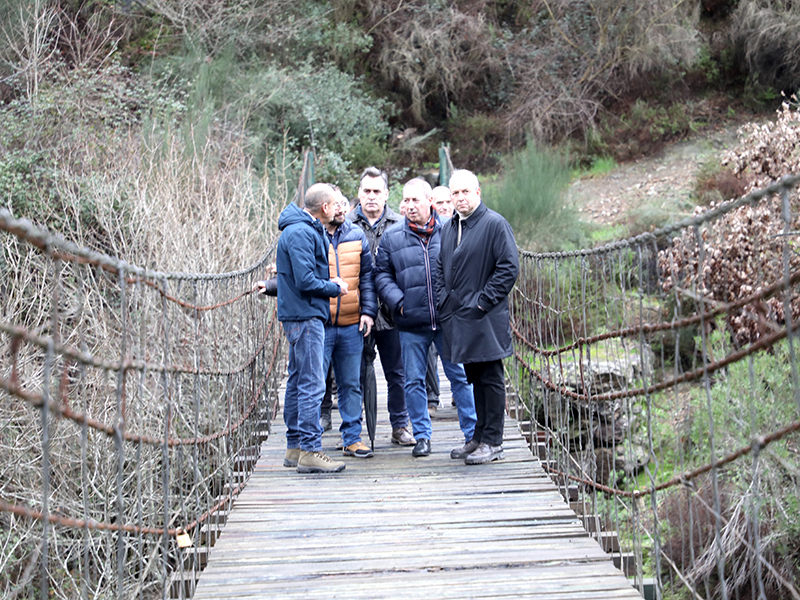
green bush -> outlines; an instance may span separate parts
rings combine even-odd
[[[518,245],[522,247],[541,251],[565,249],[577,245],[580,235],[577,213],[567,202],[565,192],[571,178],[570,167],[562,156],[539,148],[534,142],[529,142],[525,149],[513,155],[506,161],[504,174],[495,182],[490,182],[483,185],[483,198],[487,205],[503,215],[513,226]]]
[[[351,170],[374,163],[383,164],[386,158],[386,141],[390,132],[386,119],[390,107],[383,101],[372,98],[363,88],[361,81],[330,64],[324,65],[305,63],[297,67],[283,68],[271,62],[241,61],[229,50],[212,59],[192,53],[174,57],[157,65],[158,75],[172,85],[185,86],[189,113],[186,126],[195,137],[212,122],[227,121],[247,131],[250,141],[250,151],[256,165],[263,164],[266,157],[281,148],[297,153],[304,148],[314,148],[317,157],[316,179],[337,182],[351,176]]]

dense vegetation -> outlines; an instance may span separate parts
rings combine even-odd
[[[354,174],[370,163],[388,168],[396,181],[436,167],[439,143],[450,143],[455,164],[490,175],[520,160],[504,158],[532,143],[542,147],[559,145],[569,161],[587,164],[602,156],[625,160],[723,119],[745,117],[750,110],[775,110],[782,92],[793,93],[800,83],[800,8],[787,0],[663,0],[632,4],[623,0],[472,0],[468,1],[252,0],[234,3],[181,0],[114,2],[83,0],[1,0],[0,18],[0,193],[6,206],[64,231],[91,229],[96,242],[113,247],[95,206],[102,196],[122,214],[132,214],[130,170],[122,166],[131,155],[152,153],[160,143],[177,150],[192,165],[229,172],[232,153],[249,174],[251,193],[266,199],[295,177],[297,152],[307,146],[317,151],[317,178],[338,182],[350,196],[355,192]],[[128,181],[107,181],[113,171]]]
[[[371,163],[389,169],[394,196],[404,178],[436,171],[440,143],[450,144],[454,164],[480,172],[487,201],[513,221],[520,242],[541,249],[573,247],[582,242],[576,216],[565,209],[562,194],[574,168],[647,154],[667,142],[726,120],[747,121],[755,110],[772,114],[800,85],[800,4],[791,0],[448,0],[147,0],[0,0],[0,195],[3,207],[50,227],[70,239],[143,266],[165,270],[218,271],[242,268],[260,257],[275,233],[277,213],[291,197],[303,147],[316,150],[316,179],[336,182],[352,197],[358,172]],[[799,124],[796,107],[785,106],[773,128],[751,128],[751,138],[698,181],[699,201],[713,202],[798,169]],[[716,301],[732,301],[749,292],[729,271],[753,273],[762,268],[748,247],[730,237],[720,248],[720,268],[710,270],[700,289]],[[766,480],[776,514],[788,506],[769,551],[786,560],[786,572],[797,573],[797,474],[789,486]],[[754,239],[773,240],[783,224],[773,206],[750,222],[744,211],[714,229],[721,239],[731,231]],[[16,578],[31,562],[20,536],[4,545],[2,589],[26,594],[28,582]],[[746,343],[758,335],[756,323],[743,312],[720,327],[717,344]],[[661,257],[683,265],[682,277],[696,277],[697,249],[681,238]],[[15,290],[45,288],[6,275],[34,272],[5,262],[18,248],[1,249],[8,298],[18,301]],[[759,378],[787,381],[784,348],[757,364]],[[733,369],[714,391],[715,405],[740,397],[744,373]],[[700,448],[704,432],[687,421],[687,437]],[[11,302],[3,307],[6,322],[22,321]],[[738,447],[751,432],[742,428],[725,446]],[[45,313],[26,316],[32,329],[47,321]],[[778,394],[766,406],[787,404]],[[30,453],[38,453],[38,438],[29,442]],[[665,521],[677,512],[665,504]],[[758,413],[754,424],[774,416]],[[800,318],[800,305],[788,307]]]

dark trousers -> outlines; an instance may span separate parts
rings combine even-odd
[[[327,373],[326,380],[326,388],[321,407],[321,412],[330,415],[332,410],[332,397],[336,390],[336,384],[333,372],[333,365],[331,364]]]
[[[438,405],[440,392],[438,372],[438,354],[434,343],[431,344],[428,350],[427,361],[427,365],[425,381],[428,403]]]
[[[366,338],[364,350],[362,357],[362,373],[365,363],[372,363],[376,357],[375,346],[379,355],[387,386],[387,405],[392,429],[407,427],[409,421],[404,392],[405,380],[398,329],[393,329],[379,331],[375,330]]]
[[[503,364],[502,360],[488,362],[468,363],[463,365],[466,375],[467,381],[473,385],[473,391],[477,421],[473,436],[473,440],[493,446],[502,446],[505,409],[505,388]]]

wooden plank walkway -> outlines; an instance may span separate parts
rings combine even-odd
[[[392,445],[382,377],[378,361],[379,413],[374,459],[346,458],[346,471],[331,475],[302,475],[282,466],[286,432],[280,414],[269,438],[262,446],[256,469],[238,499],[198,581],[194,600],[264,598],[328,599],[428,598],[436,600],[474,598],[531,598],[560,600],[642,598],[581,524],[529,450],[514,420],[507,417],[504,437],[505,461],[472,467],[449,457],[450,450],[464,443],[454,408],[450,406],[449,384],[442,374],[442,405],[433,421],[432,456],[412,458],[411,448]],[[338,414],[334,408],[334,428],[323,436],[324,451],[337,458]]]

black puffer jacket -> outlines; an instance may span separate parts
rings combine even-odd
[[[379,297],[388,308],[397,328],[406,331],[428,331],[438,329],[439,324],[437,316],[435,287],[433,282],[435,262],[439,254],[441,224],[437,218],[432,235],[426,244],[418,234],[412,232],[406,220],[386,231],[380,243],[376,260],[375,282]]]
[[[393,225],[402,221],[403,217],[396,213],[387,205],[381,218],[372,226],[364,215],[359,205],[347,214],[347,218],[359,226],[364,231],[374,260],[376,257],[378,248],[381,238],[386,230]],[[394,328],[388,309],[381,305],[376,318],[374,327],[378,332]]]
[[[481,203],[469,218],[463,221],[457,213],[443,226],[441,234],[441,247],[436,265],[436,281],[439,314],[443,331],[443,357],[455,363],[487,362],[511,356],[512,350],[509,318],[508,297],[519,274],[519,257],[512,228],[504,218]],[[459,222],[463,223],[461,244],[456,246]]]

